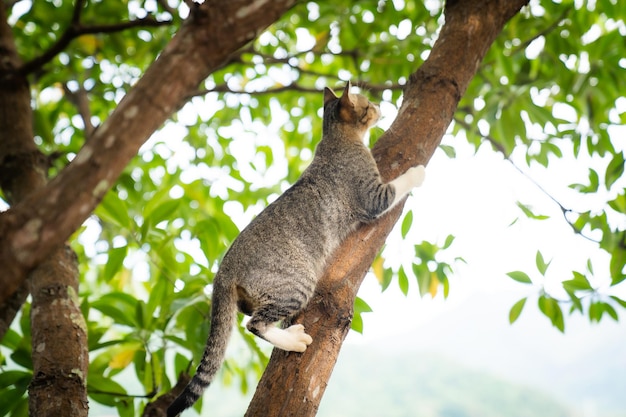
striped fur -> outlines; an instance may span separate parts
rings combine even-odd
[[[215,277],[213,290],[211,328],[204,354],[193,379],[168,410],[167,417],[174,417],[195,403],[211,382],[223,362],[227,343],[233,327],[237,309],[252,317],[246,326],[251,332],[284,350],[303,352],[312,341],[300,324],[284,329],[276,327],[276,323],[293,316],[306,307],[326,264],[336,248],[360,223],[372,221],[388,210],[414,187],[422,183],[424,172],[423,166],[412,168],[400,177],[388,184],[382,183],[376,164],[369,150],[363,143],[364,134],[381,117],[378,107],[361,95],[349,94],[349,82],[340,98],[327,88],[324,95],[323,137],[317,147],[314,159],[296,183],[262,212],[242,231],[225,256]]]

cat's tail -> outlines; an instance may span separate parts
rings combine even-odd
[[[229,285],[223,286],[220,279],[215,279],[212,299],[211,322],[210,330],[204,353],[195,375],[184,390],[167,409],[167,417],[175,417],[195,403],[210,384],[223,362],[228,341],[232,332],[236,316],[236,301],[237,297],[235,288]]]

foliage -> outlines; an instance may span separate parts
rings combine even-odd
[[[230,63],[209,77],[190,103],[149,141],[71,244],[81,260],[81,300],[88,325],[90,353],[89,393],[92,400],[116,408],[122,416],[136,415],[148,398],[170,387],[177,374],[199,360],[207,333],[211,280],[221,257],[242,226],[298,176],[312,156],[312,150],[320,134],[321,89],[351,80],[389,109],[398,107],[405,78],[426,58],[436,38],[443,10],[438,2],[337,0],[302,3],[233,57]],[[624,172],[624,150],[617,145],[613,129],[625,121],[624,45],[626,6],[620,1],[600,0],[595,3],[545,2],[528,7],[505,28],[465,95],[451,131],[477,147],[487,142],[523,172],[536,165],[548,168],[561,158],[570,157],[586,169],[587,180],[570,186],[575,195],[563,202],[549,194],[578,239],[592,239],[609,257],[610,278],[595,275],[592,265],[563,282],[563,293],[551,294],[526,272],[510,272],[510,277],[524,283],[538,283],[538,307],[558,329],[564,330],[563,305],[587,314],[593,322],[607,315],[615,319],[626,302],[605,288],[619,285],[625,278],[626,250]],[[133,27],[111,33],[88,31],[71,42],[32,78],[36,142],[46,154],[59,154],[52,175],[72,159],[88,137],[88,126],[100,124],[166,44],[188,11],[183,2],[131,1],[87,2],[80,17],[83,27],[106,25],[148,17],[169,24]],[[384,251],[373,267],[384,289],[396,278],[401,291],[408,292],[410,279],[416,279],[421,296],[447,295],[454,264],[444,256],[454,238],[450,235],[441,246],[427,241],[415,246],[415,257],[397,265],[386,261]],[[56,43],[71,22],[72,6],[67,2],[18,2],[11,12],[17,46],[25,61],[37,58]],[[0,411],[26,415],[25,388],[31,374],[28,305],[1,344]],[[267,347],[241,331],[240,361],[228,361],[222,376],[246,389],[248,372],[260,373],[266,360]],[[600,209],[573,203],[581,195],[604,199]],[[524,216],[540,222],[548,216],[536,213],[525,201],[518,204]],[[353,326],[362,330],[360,314],[371,310],[364,300],[357,301]],[[548,264],[538,252],[537,265],[540,277],[547,274]],[[404,238],[410,231],[412,214],[408,212],[401,226]],[[519,301],[511,311],[511,322],[518,318],[526,301]],[[88,114],[76,105],[80,96],[89,100]],[[445,147],[446,154],[454,158],[454,147]]]

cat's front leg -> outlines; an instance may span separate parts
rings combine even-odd
[[[408,170],[397,178],[391,181],[390,184],[394,186],[395,194],[394,199],[390,207],[392,207],[414,188],[419,186],[423,183],[425,176],[425,168],[422,164],[417,166],[409,168]]]

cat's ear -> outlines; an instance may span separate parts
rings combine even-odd
[[[347,82],[340,100],[340,105],[341,107],[352,108],[354,107],[354,103],[351,98],[349,92],[351,85],[350,81]]]
[[[343,93],[342,95],[344,96],[349,94],[349,91],[351,87],[351,82],[348,80],[346,83],[346,87],[345,85]]]
[[[324,106],[330,101],[338,98],[335,94],[330,88],[326,87],[325,86],[324,93]]]

